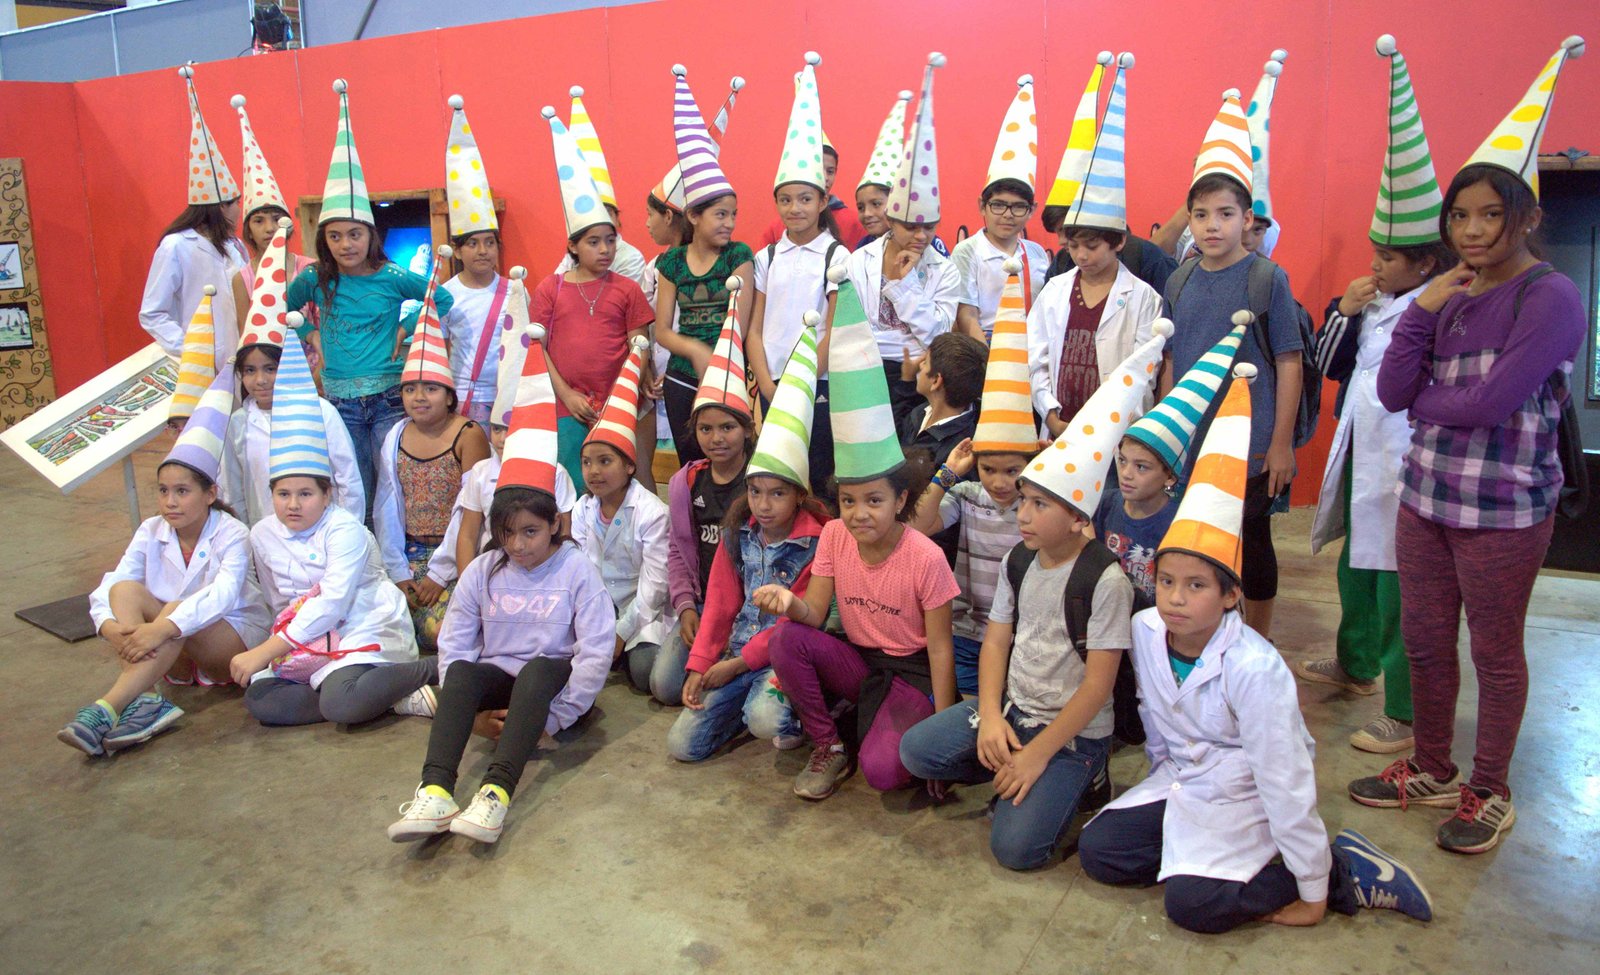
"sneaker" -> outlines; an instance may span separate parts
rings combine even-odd
[[[1396,910],[1420,921],[1427,922],[1432,920],[1432,902],[1429,893],[1410,868],[1378,847],[1361,834],[1353,830],[1343,830],[1334,838],[1333,847],[1345,854],[1343,861],[1351,879],[1357,899],[1362,908]]]
[[[1457,805],[1456,788],[1450,784],[1455,777],[1454,772],[1447,780],[1440,780],[1422,771],[1409,759],[1398,759],[1377,776],[1358,779],[1349,784],[1349,795],[1356,802],[1376,808],[1398,808],[1405,810],[1410,803],[1447,808]]]
[[[1349,740],[1354,748],[1371,753],[1388,754],[1414,750],[1414,737],[1411,725],[1385,715],[1381,715],[1353,734]]]
[[[79,710],[74,719],[57,733],[58,740],[77,748],[93,758],[105,754],[104,739],[114,726],[111,717],[100,704],[92,704]]]
[[[775,736],[772,740],[775,749],[785,751],[792,750],[801,746],[805,743],[805,738],[803,734],[789,735],[780,734]]]
[[[850,775],[850,759],[838,743],[825,743],[814,748],[807,765],[796,777],[793,788],[794,794],[802,798],[812,800],[823,800],[832,795],[840,783]]]
[[[1332,684],[1360,695],[1366,696],[1376,694],[1379,688],[1376,681],[1361,681],[1349,675],[1334,657],[1310,661],[1303,661],[1295,664],[1294,669],[1297,675],[1307,682]]]
[[[450,831],[486,844],[491,844],[497,841],[501,834],[507,807],[492,788],[485,786],[478,791],[466,811],[457,816],[449,825]]]
[[[123,712],[119,720],[102,742],[109,753],[144,743],[167,729],[185,713],[173,703],[158,695],[144,694],[134,700]]]
[[[453,798],[437,796],[426,792],[424,786],[419,784],[412,799],[398,807],[402,817],[387,828],[388,839],[395,842],[405,842],[422,839],[448,831],[460,810]]]
[[[1092,815],[1106,806],[1113,799],[1113,791],[1108,766],[1102,765],[1095,775],[1080,801],[1079,812]]]
[[[424,685],[395,704],[392,709],[396,714],[432,718],[437,710],[437,689],[430,685]]]
[[[1513,826],[1516,816],[1512,800],[1486,789],[1475,788],[1463,783],[1459,790],[1459,804],[1454,815],[1440,826],[1436,838],[1438,845],[1448,851],[1466,854],[1484,853],[1497,845],[1501,834]]]

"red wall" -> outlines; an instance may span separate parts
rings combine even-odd
[[[1019,0],[998,19],[986,4],[925,0],[908,19],[901,3],[828,0],[765,5],[759,17],[731,16],[725,1],[668,0],[415,34],[202,65],[197,76],[203,109],[231,165],[240,166],[232,93],[246,93],[253,125],[287,195],[320,194],[337,114],[331,79],[350,79],[354,134],[372,191],[441,186],[448,94],[462,93],[496,190],[507,202],[504,235],[508,259],[541,272],[559,259],[563,234],[547,126],[537,112],[547,102],[567,114],[567,86],[582,83],[622,200],[626,236],[646,248],[642,198],[672,161],[670,64],[682,60],[706,115],[715,111],[731,74],[747,77],[721,158],[742,196],[744,237],[752,240],[773,216],[769,192],[792,91],[790,79],[806,49],[820,50],[825,126],[843,152],[839,186],[848,201],[895,90],[919,87],[925,54],[938,49],[950,57],[934,84],[948,238],[959,224],[978,225],[976,200],[996,130],[1020,72],[1033,73],[1042,110],[1040,182],[1052,180],[1074,107],[1098,49],[1133,50],[1138,62],[1128,76],[1130,223],[1140,231],[1167,217],[1183,198],[1195,150],[1226,86],[1250,94],[1271,48],[1290,51],[1273,111],[1274,206],[1285,229],[1275,258],[1287,267],[1299,297],[1314,313],[1364,267],[1385,122],[1387,67],[1371,50],[1378,33],[1394,32],[1409,59],[1436,161],[1447,177],[1512,105],[1565,34],[1581,27],[1566,4],[1540,0],[1519,5],[1514,31],[1477,29],[1503,22],[1503,4],[1464,0],[1452,9],[1463,30],[1440,33],[1437,15],[1390,2],[1344,0],[1337,7],[1244,0],[1214,11],[1199,32],[1187,4],[1142,0],[1093,5]],[[187,116],[180,78],[169,70],[69,85],[0,84],[0,152],[26,159],[41,277],[59,389],[69,389],[146,342],[135,318],[150,253],[161,227],[182,207]],[[1593,150],[1600,125],[1600,75],[1585,59],[1568,67],[1544,144],[1548,152],[1576,145]],[[1312,501],[1332,423],[1301,453],[1296,502]]]

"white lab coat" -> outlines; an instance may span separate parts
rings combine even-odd
[[[455,554],[464,512],[470,510],[484,515],[478,546],[478,553],[486,551],[491,538],[491,528],[488,517],[501,468],[501,461],[491,447],[491,456],[479,462],[463,475],[462,482],[445,536],[428,563],[426,575],[443,588],[456,580],[459,574]],[[572,480],[563,467],[557,464],[555,480],[555,496],[558,513],[571,513],[576,501],[576,493]]]
[[[1398,487],[1404,459],[1410,447],[1411,428],[1405,412],[1390,413],[1377,398],[1377,376],[1396,322],[1421,291],[1421,287],[1401,296],[1381,295],[1362,311],[1355,368],[1346,384],[1343,405],[1325,468],[1311,535],[1312,552],[1350,532],[1350,565],[1356,569],[1397,571],[1395,529],[1399,507]],[[1355,450],[1352,476],[1350,526],[1346,527],[1342,505],[1345,458]]]
[[[219,494],[249,527],[263,519],[274,516],[270,483],[270,434],[271,414],[260,409],[252,399],[248,399],[243,407],[231,414],[219,478]],[[325,400],[320,400],[333,479],[332,503],[364,521],[365,497],[350,437],[338,410]]]
[[[618,613],[616,635],[623,640],[625,649],[644,643],[662,645],[677,621],[670,609],[667,566],[669,514],[666,504],[636,481],[632,481],[609,526],[601,526],[598,521],[599,501],[592,493],[582,496],[572,512],[572,538],[575,545],[596,566]]]
[[[883,283],[882,263],[887,237],[880,237],[851,254],[847,268],[877,341],[880,355],[886,361],[897,362],[922,355],[936,336],[949,332],[954,323],[962,290],[959,271],[953,263],[930,246],[924,252],[918,264],[902,279]],[[899,319],[910,331],[884,328],[877,320],[881,299],[886,294]]]
[[[230,625],[248,648],[266,640],[271,622],[252,564],[248,530],[237,519],[214,509],[208,515],[190,560],[185,563],[176,531],[159,515],[147,519],[139,526],[117,567],[103,576],[100,585],[90,594],[90,614],[96,630],[114,617],[108,602],[113,585],[125,581],[141,582],[161,602],[182,601],[168,617],[186,639],[222,619]]]
[[[1162,297],[1119,261],[1117,275],[1107,296],[1095,337],[1097,362],[1102,382],[1140,345],[1152,337],[1152,324],[1162,315]],[[1027,318],[1028,353],[1033,404],[1041,417],[1062,406],[1055,394],[1062,350],[1070,315],[1072,290],[1080,270],[1074,267],[1048,281],[1036,299]],[[1140,411],[1141,415],[1154,402],[1154,378]]]
[[[234,274],[250,265],[242,242],[231,237],[227,244],[228,256],[224,258],[208,240],[191,228],[163,237],[153,256],[139,311],[140,326],[171,356],[180,359],[185,336],[191,317],[203,298],[203,287],[209,283],[217,288],[212,305],[215,332],[216,368],[219,372],[236,350],[239,336],[232,286]]]
[[[332,672],[345,666],[402,663],[417,659],[418,651],[414,628],[404,594],[385,577],[374,539],[357,517],[331,505],[314,527],[294,533],[276,517],[264,519],[249,532],[257,573],[266,602],[274,618],[294,600],[320,583],[319,595],[303,602],[285,635],[305,645],[331,632],[338,632],[340,650],[376,645],[380,650],[356,652],[332,661],[313,674],[308,682],[314,690]],[[270,670],[262,670],[254,679],[271,676]]]
[[[1156,608],[1134,615],[1132,649],[1151,771],[1144,780],[1109,804],[1106,809],[1127,809],[1166,799],[1160,881],[1181,874],[1245,883],[1279,854],[1297,881],[1301,899],[1314,902],[1326,899],[1332,858],[1325,827],[1317,811],[1317,790],[1313,765],[1314,743],[1301,717],[1295,679],[1274,646],[1245,625],[1239,613],[1227,613],[1188,679],[1179,686],[1168,659],[1166,628]]]

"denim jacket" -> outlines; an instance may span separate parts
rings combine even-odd
[[[778,617],[759,612],[747,596],[764,584],[778,584],[802,597],[809,583],[811,567],[824,521],[803,508],[797,515],[788,537],[771,545],[762,543],[759,527],[752,521],[739,530],[738,540],[743,566],[737,574],[727,546],[719,546],[712,569],[701,625],[692,648],[687,670],[701,673],[720,660],[736,653],[742,655],[750,670],[758,670],[769,665],[768,645],[773,627],[782,623]]]

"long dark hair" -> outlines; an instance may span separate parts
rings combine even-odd
[[[1433,264],[1422,280],[1427,281],[1450,269],[1456,261],[1456,255],[1448,242],[1441,240],[1421,244],[1406,246],[1392,246],[1380,245],[1404,259],[1411,267],[1416,268],[1426,261],[1431,260]]]
[[[730,192],[687,208],[684,212],[684,222],[683,245],[687,245],[693,242],[695,226],[688,218],[692,215],[697,218],[701,216],[714,205],[724,198],[733,198],[737,200],[736,194]]]
[[[210,242],[221,255],[227,257],[226,242],[235,235],[234,230],[222,213],[223,204],[190,204],[160,233],[162,237],[192,229]]]
[[[202,492],[210,490],[216,487],[216,483],[207,475],[180,461],[174,460],[168,460],[159,465],[157,469],[158,478],[162,469],[170,466],[179,468],[188,473],[194,480]],[[237,513],[223,501],[219,493],[210,505],[210,509],[221,512],[230,516],[237,518]]]
[[[722,542],[727,548],[730,557],[738,558],[739,534],[752,517],[747,491],[738,495],[731,503],[722,528]],[[795,516],[797,521],[802,511],[811,513],[819,522],[827,522],[832,517],[824,505],[809,493],[807,488],[771,474],[759,473],[745,476],[747,485],[749,477],[769,477],[779,480],[797,492],[798,501]]]
[[[1481,182],[1486,183],[1500,198],[1506,209],[1505,221],[1500,233],[1488,246],[1495,246],[1506,234],[1519,235],[1534,219],[1540,205],[1532,190],[1520,177],[1498,166],[1480,163],[1464,167],[1452,180],[1445,195],[1439,218],[1441,238],[1454,249],[1449,224],[1449,215],[1459,193],[1465,189]],[[1542,258],[1543,254],[1534,234],[1529,234],[1526,241],[1527,248],[1535,257]]]
[[[647,207],[654,212],[667,216],[672,223],[678,228],[680,246],[685,245],[692,239],[692,230],[682,212],[677,210],[659,199],[652,194],[646,197]]]
[[[330,308],[337,289],[337,282],[340,276],[339,266],[327,245],[322,226],[318,225],[315,236],[316,268],[319,291],[322,297],[320,304],[323,309]],[[374,270],[381,269],[388,261],[381,239],[376,228],[366,224],[369,232],[369,245],[366,263]]]
[[[559,526],[559,512],[554,497],[546,492],[522,487],[508,487],[495,492],[489,514],[491,538],[484,552],[498,552],[498,558],[490,572],[491,577],[509,563],[509,557],[503,550],[501,539],[509,532],[511,519],[517,514],[525,512],[551,525],[555,530],[552,540],[553,549],[569,540]]]

